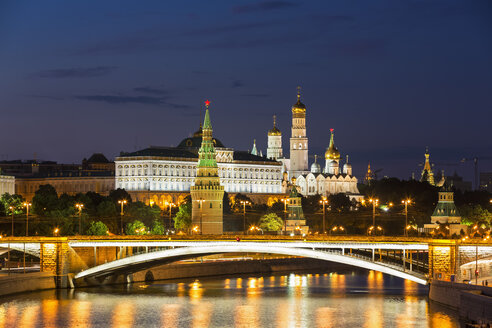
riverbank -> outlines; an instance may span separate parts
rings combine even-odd
[[[476,322],[488,323],[492,323],[492,287],[435,280],[430,284],[429,297],[431,301],[437,302],[451,308],[459,313],[460,317],[469,320]]]
[[[36,291],[50,289],[55,289],[55,278],[53,274],[44,272],[33,272],[31,273],[17,273],[9,275],[0,275],[0,297],[3,296],[15,294],[20,293]]]

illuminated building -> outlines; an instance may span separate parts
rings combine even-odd
[[[424,167],[421,174],[421,178],[420,181],[422,182],[426,181],[431,185],[435,185],[434,179],[434,175],[432,171],[432,167],[429,159],[430,155],[428,149],[429,148],[426,148],[425,157]]]
[[[212,138],[212,127],[209,112],[209,103],[207,100],[206,105],[206,109],[203,127],[201,147],[198,152],[198,159],[197,170],[193,185],[190,190],[192,202],[192,224],[199,227],[200,234],[223,234],[223,207],[222,205],[224,193],[224,188],[220,183],[220,181],[214,145]]]
[[[460,235],[461,230],[466,234],[468,230],[468,225],[461,224],[461,217],[455,205],[454,200],[454,193],[451,185],[446,181],[441,188],[438,195],[438,202],[434,211],[431,217],[431,224],[424,224],[424,232],[430,233],[434,229],[439,228],[439,224],[449,224],[449,230],[447,235],[452,236],[453,234]]]
[[[306,220],[303,214],[302,206],[301,201],[301,197],[298,193],[296,188],[292,188],[289,196],[288,203],[288,214],[287,218],[285,222],[285,229],[288,233],[301,234],[307,234],[309,229],[309,228],[306,224]]]
[[[0,196],[6,193],[13,194],[15,193],[15,178],[14,176],[2,175],[0,170]]]
[[[290,139],[290,148],[289,171],[289,177],[296,177],[308,171],[308,139],[306,133],[306,106],[300,101],[300,88],[298,88],[297,101],[292,107],[292,135]]]
[[[311,172],[299,175],[295,180],[301,194],[306,196],[319,194],[326,197],[331,194],[344,193],[351,199],[359,201],[364,197],[359,194],[357,186],[357,178],[352,175],[352,166],[348,162],[348,155],[341,173],[340,170],[340,153],[334,143],[334,132],[332,128],[329,146],[325,153],[325,166],[322,174],[320,165],[316,161],[311,166]]]
[[[182,140],[177,147],[158,147],[154,146],[133,152],[120,154],[115,160],[116,169],[115,180],[115,187],[125,189],[134,199],[150,204],[155,204],[164,208],[166,203],[179,203],[188,195],[196,177],[198,158],[204,132],[201,125],[199,130],[189,137]],[[254,203],[271,203],[282,197],[282,163],[275,160],[253,154],[249,151],[238,151],[226,147],[218,138],[212,138],[218,167],[218,175],[223,189],[232,196],[237,193],[247,194]]]
[[[267,158],[276,160],[282,158],[283,154],[282,149],[282,136],[281,132],[276,126],[276,117],[274,114],[273,119],[273,127],[272,129],[268,131],[268,141],[267,154]]]

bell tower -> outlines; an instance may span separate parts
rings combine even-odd
[[[303,172],[308,171],[308,139],[306,135],[306,124],[305,120],[306,116],[306,107],[300,100],[301,96],[300,94],[301,88],[298,86],[297,101],[292,107],[292,135],[290,139],[290,177],[296,177]]]
[[[268,131],[268,139],[267,158],[277,160],[277,159],[282,157],[282,137],[281,132],[276,126],[276,117],[274,114],[273,119],[273,128]]]

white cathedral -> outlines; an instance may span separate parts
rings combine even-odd
[[[282,136],[281,131],[277,128],[275,117],[274,118],[273,128],[268,132],[268,139],[267,158],[276,160],[282,162],[283,166],[284,179],[283,184],[283,192],[287,192],[288,181],[290,181],[297,186],[299,192],[303,195],[318,195],[327,196],[331,194],[344,193],[352,199],[359,201],[364,197],[359,192],[357,186],[357,179],[352,172],[352,166],[348,162],[348,155],[342,171],[340,169],[340,153],[334,143],[334,130],[330,129],[331,135],[329,145],[325,153],[325,165],[323,170],[318,162],[315,154],[315,161],[308,170],[308,139],[306,133],[306,106],[300,101],[300,91],[298,88],[297,101],[292,107],[292,134],[290,140],[290,158],[284,158],[282,154]]]

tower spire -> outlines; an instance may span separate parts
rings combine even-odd
[[[301,88],[299,85],[297,88],[297,98],[298,102],[300,102],[301,94]]]
[[[276,115],[273,115],[273,126],[275,129],[276,125]]]

